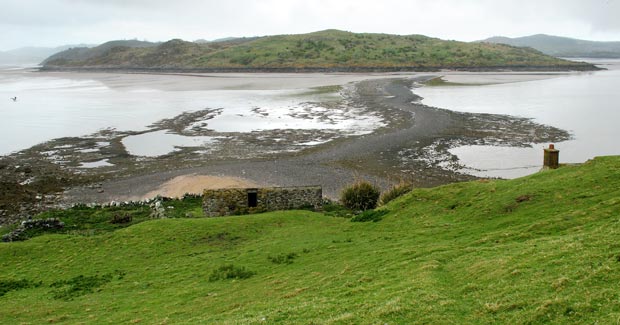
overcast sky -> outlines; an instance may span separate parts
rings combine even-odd
[[[620,0],[385,0],[128,0],[0,0],[0,51],[25,46],[55,46],[67,44],[88,43],[96,44],[115,39],[133,39],[161,41],[177,38],[188,40],[205,39],[209,40],[232,36],[254,36],[303,33],[333,28],[356,32],[370,32],[400,34],[420,34],[447,39],[471,41],[498,35],[515,37],[541,33],[595,40],[620,41]]]

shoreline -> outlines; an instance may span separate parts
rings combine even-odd
[[[310,184],[323,184],[325,196],[337,199],[340,188],[358,178],[366,178],[384,187],[402,180],[410,180],[418,187],[430,187],[460,181],[476,179],[476,177],[459,173],[449,166],[458,164],[458,160],[446,151],[451,147],[469,143],[501,143],[518,146],[533,142],[545,142],[568,137],[567,133],[561,130],[537,124],[522,118],[484,114],[466,114],[430,107],[414,102],[419,98],[409,90],[413,82],[422,81],[413,79],[380,79],[364,81],[356,84],[357,102],[379,109],[390,115],[397,115],[401,123],[390,128],[366,135],[340,139],[290,155],[277,155],[271,158],[239,159],[211,162],[203,166],[177,169],[114,180],[103,183],[104,195],[76,189],[68,192],[69,201],[102,201],[120,200],[147,192],[152,188],[175,177],[191,174],[242,177],[260,185],[295,186]],[[491,131],[486,130],[474,131],[482,127],[491,127]]]
[[[84,137],[57,139],[1,158],[0,174],[6,172],[6,180],[20,184],[33,178],[42,182],[16,187],[29,189],[16,199],[21,205],[10,209],[0,206],[0,223],[25,217],[43,209],[79,203],[125,201],[146,195],[176,177],[193,174],[221,177],[239,177],[261,186],[296,186],[321,183],[326,197],[336,199],[342,187],[360,178],[369,180],[384,188],[403,180],[412,181],[416,187],[430,187],[477,178],[458,172],[458,159],[448,152],[449,148],[466,144],[498,144],[521,146],[534,142],[547,142],[570,137],[565,131],[531,122],[527,119],[500,115],[462,113],[426,106],[418,102],[420,98],[410,90],[413,86],[438,75],[390,76],[381,75],[377,78],[354,82],[350,96],[351,105],[375,112],[387,119],[387,126],[370,134],[341,138],[297,152],[276,154],[250,158],[205,159],[193,156],[191,150],[181,150],[165,156],[146,160],[128,155],[119,140],[123,135],[109,130],[100,135],[101,139]],[[80,145],[108,139],[111,147],[99,153],[88,153],[89,159],[111,159],[115,165],[76,173],[71,169],[49,162],[41,153],[55,147],[68,146],[70,151]],[[44,183],[45,177],[56,179],[50,184]]]
[[[190,72],[185,73],[179,72],[84,71],[34,71],[34,69],[23,69],[3,73],[8,74],[20,74],[28,70],[29,77],[53,77],[74,80],[93,80],[102,83],[111,89],[130,90],[134,89],[141,90],[145,88],[140,85],[147,82],[149,88],[168,91],[215,90],[293,90],[308,89],[327,86],[342,86],[349,83],[374,79],[422,77],[444,78],[448,82],[479,85],[484,84],[505,83],[546,79],[567,75],[585,73],[581,71],[500,71],[487,72],[444,70],[425,73],[415,72],[376,72],[372,73],[356,72],[312,72],[306,73],[284,72],[214,72],[210,73]]]
[[[383,73],[400,72],[404,73],[437,72],[444,70],[475,72],[514,72],[518,71],[525,72],[557,71],[559,72],[582,71],[597,71],[602,69],[593,64],[578,64],[577,61],[575,65],[509,65],[487,66],[357,66],[341,67],[337,66],[327,67],[272,67],[258,68],[236,67],[193,68],[173,67],[169,68],[151,67],[135,67],[101,66],[83,67],[43,66],[39,68],[39,71],[48,72],[54,71],[69,72],[101,72],[124,73],[240,73]]]

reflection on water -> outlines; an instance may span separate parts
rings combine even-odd
[[[467,166],[463,171],[469,174],[481,177],[517,178],[537,172],[541,170],[543,157],[543,145],[534,145],[530,148],[471,145],[454,148],[448,151],[460,158],[458,159]],[[503,159],[507,157],[519,157],[519,159]],[[498,156],[503,158],[498,159]]]
[[[179,147],[206,147],[216,141],[217,138],[205,136],[195,136],[191,137],[168,133],[164,130],[161,131],[149,132],[142,134],[123,138],[122,142],[128,153],[137,156],[155,157],[167,154],[179,149]]]
[[[104,159],[102,160],[91,162],[82,162],[79,167],[82,168],[95,168],[102,167],[113,166],[114,164],[109,163],[108,159]]]
[[[343,135],[364,134],[384,125],[379,117],[352,108],[334,107],[327,108],[307,102],[318,101],[326,95],[308,95],[308,89],[282,90],[170,90],[155,89],[147,82],[134,84],[132,88],[114,87],[114,79],[104,83],[86,78],[72,79],[66,75],[42,74],[26,71],[0,70],[0,119],[3,123],[0,129],[0,155],[23,149],[54,138],[89,135],[104,129],[115,129],[119,131],[145,131],[155,122],[176,116],[184,112],[221,108],[221,113],[205,121],[200,121],[191,126],[221,132],[247,132],[280,129],[326,129],[342,131]],[[9,99],[15,96],[19,97],[16,103]]]
[[[238,132],[245,133],[270,130],[342,130],[349,134],[360,135],[370,133],[375,128],[383,125],[380,118],[366,114],[360,109],[344,106],[332,107],[328,109],[312,103],[291,103],[285,106],[272,103],[259,107],[253,107],[249,105],[227,107],[222,113],[203,121],[198,121],[189,126],[189,130],[200,128],[223,133]]]
[[[484,113],[506,114],[531,118],[538,122],[561,128],[570,131],[573,139],[555,145],[560,151],[560,161],[566,163],[583,162],[595,156],[620,154],[620,145],[616,142],[620,135],[618,124],[620,117],[620,70],[616,69],[620,61],[615,61],[615,65],[607,65],[611,70],[556,77],[552,79],[494,85],[457,87],[453,86],[441,87],[424,87],[413,90],[425,99],[421,101],[427,105],[458,111]],[[477,170],[476,175],[483,176],[517,177],[537,171],[542,164],[542,144],[533,144],[533,149],[487,147],[481,146],[469,146],[452,149],[462,163],[471,168]]]

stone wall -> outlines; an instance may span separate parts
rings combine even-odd
[[[22,221],[20,225],[15,229],[11,232],[2,236],[1,239],[4,242],[20,241],[28,239],[27,231],[34,229],[45,230],[60,229],[64,228],[64,222],[57,218],[49,218],[45,219],[35,219]]]
[[[242,188],[211,190],[205,190],[203,194],[203,209],[206,216],[211,217],[244,214],[279,210],[304,209],[321,210],[322,206],[322,188],[319,186],[308,186],[306,187],[283,187],[261,188]]]

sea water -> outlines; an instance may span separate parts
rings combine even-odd
[[[489,85],[447,86],[432,86],[417,88],[412,91],[423,97],[422,104],[464,112],[503,114],[531,118],[536,122],[553,126],[569,131],[572,136],[571,140],[554,144],[560,151],[560,163],[580,163],[597,156],[620,154],[620,60],[593,61],[593,63],[609,70],[557,76],[549,79]],[[534,143],[528,148],[482,146],[462,146],[451,150],[467,168],[463,171],[479,176],[512,178],[534,173],[542,168],[543,150],[548,144],[544,143]]]
[[[40,73],[30,69],[0,67],[0,155],[28,148],[39,143],[62,137],[77,137],[93,134],[104,129],[113,129],[119,131],[147,131],[154,122],[174,117],[182,113],[208,109],[218,109],[218,113],[207,120],[194,123],[214,132],[227,133],[235,132],[246,133],[256,131],[289,129],[293,130],[326,129],[336,130],[343,135],[356,135],[369,133],[383,125],[379,117],[342,106],[325,108],[315,102],[324,99],[325,95],[307,95],[309,89],[248,89],[218,89],[198,90],[194,87],[185,91],[177,76],[169,76],[170,87],[153,86],[149,77],[134,77],[137,82],[129,87],[115,87],[114,75],[106,74],[105,83],[86,74],[52,73]],[[176,148],[205,142],[203,138],[192,138],[165,132],[153,132],[148,134],[128,137],[124,142],[130,154],[154,156],[167,153]],[[17,102],[10,99],[16,96]],[[117,81],[124,85],[125,81]]]

